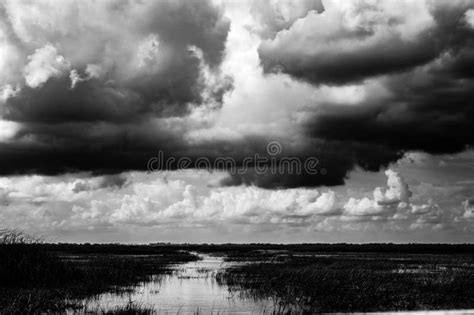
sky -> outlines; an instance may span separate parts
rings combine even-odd
[[[90,0],[40,1],[4,0],[0,2],[0,228],[17,228],[59,242],[210,242],[397,242],[473,242],[474,228],[474,1],[394,1],[291,0],[193,1],[94,1]]]

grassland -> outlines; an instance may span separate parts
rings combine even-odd
[[[159,246],[103,244],[99,245],[55,244],[46,244],[37,239],[27,236],[17,231],[2,231],[0,235],[0,314],[33,314],[45,312],[54,313],[62,312],[66,309],[77,307],[77,300],[104,292],[125,290],[143,281],[149,280],[152,275],[168,273],[172,264],[181,263],[196,260],[196,256],[178,249]],[[8,239],[4,234],[9,234]]]
[[[428,253],[420,254],[407,253],[365,252],[318,253],[287,251],[253,251],[246,254],[241,252],[231,253],[227,260],[249,261],[253,262],[224,270],[217,275],[219,282],[249,298],[272,298],[276,301],[279,311],[313,312],[354,312],[453,309],[474,309],[474,256],[465,252],[445,254]]]
[[[122,292],[141,282],[150,280],[152,275],[169,273],[173,265],[198,259],[191,251],[223,256],[228,261],[242,262],[215,275],[218,282],[244,298],[259,299],[271,298],[276,304],[277,312],[291,311],[295,313],[453,309],[474,309],[474,245],[416,244],[294,244],[290,245],[272,244],[160,244],[138,245],[102,244],[50,244],[17,231],[3,230],[0,234],[0,314],[19,314],[62,313],[67,309],[85,307],[78,302],[82,299],[106,292]],[[106,314],[153,314],[153,305],[136,304],[131,301],[128,305],[106,310],[99,308],[85,311]]]

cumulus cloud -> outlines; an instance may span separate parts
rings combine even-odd
[[[28,107],[19,108],[18,101],[7,102],[7,119],[40,121],[48,116],[49,112],[64,104],[66,100],[75,99],[77,104],[67,104],[72,108],[76,107],[76,118],[109,120],[114,118],[113,112],[108,112],[104,115],[81,115],[79,108],[107,106],[117,103],[122,107],[113,110],[125,110],[134,117],[146,113],[153,115],[176,114],[185,111],[187,102],[200,102],[199,61],[190,50],[191,45],[197,47],[202,51],[203,61],[214,68],[221,62],[229,24],[219,8],[206,1],[126,3],[119,5],[112,2],[77,2],[72,0],[61,3],[61,10],[55,8],[57,3],[47,1],[33,4],[13,1],[2,4],[2,11],[7,18],[5,26],[7,42],[21,50],[25,64],[23,72],[27,87],[20,94],[21,103],[30,102],[47,103],[39,106],[38,115],[31,117]],[[69,73],[73,89],[66,89],[62,81],[66,81]],[[16,81],[17,75],[13,72],[6,80]],[[65,113],[60,119],[66,121],[72,118]],[[50,94],[63,95],[56,101]],[[19,70],[23,67],[20,59],[16,64]],[[178,13],[179,19],[169,18]],[[96,79],[85,82],[84,77]],[[36,89],[49,80],[49,84]]]
[[[382,205],[391,204],[397,203],[403,207],[409,203],[409,199],[412,195],[412,193],[409,189],[408,185],[401,176],[400,176],[394,171],[389,169],[384,172],[387,177],[387,183],[388,189],[384,190],[379,188],[374,191],[374,198],[378,203]]]
[[[0,104],[3,105],[4,105],[7,99],[16,95],[19,91],[19,89],[18,88],[14,88],[12,85],[8,84],[3,86],[0,88]]]
[[[38,49],[32,55],[28,57],[29,62],[24,68],[23,73],[24,71],[25,80],[27,85],[32,88],[36,88],[40,86],[52,77],[60,77],[70,68],[70,64],[63,56],[59,55],[56,48],[49,43],[43,47]]]
[[[436,203],[430,202],[427,204],[418,206],[416,205],[412,206],[411,212],[418,216],[415,222],[410,225],[410,229],[419,229],[427,227],[430,227],[435,230],[438,230],[446,226],[445,225],[451,222],[446,222],[443,218],[443,213],[440,207]]]
[[[62,173],[77,170],[101,170],[145,169],[147,160],[161,148],[172,154],[179,148],[187,151],[182,135],[187,127],[186,121],[178,119],[197,107],[221,103],[223,93],[232,87],[231,80],[221,75],[220,69],[230,24],[220,7],[208,1],[192,1],[128,2],[119,4],[113,1],[70,1],[61,2],[47,1],[32,3],[20,1],[8,1],[0,3],[0,38],[2,42],[2,62],[6,59],[8,67],[3,67],[0,84],[2,124],[21,125],[15,133],[7,132],[1,136],[2,173]],[[2,141],[8,137],[9,143]]]
[[[15,221],[15,216],[9,214],[21,211],[24,207],[37,209],[38,217],[33,213],[28,222],[33,224],[37,219],[44,226],[50,223],[67,228],[124,224],[143,226],[176,223],[180,225],[189,225],[212,224],[219,222],[226,224],[264,224],[264,223],[307,226],[319,220],[318,216],[326,216],[332,214],[336,206],[334,191],[321,192],[313,189],[267,190],[255,187],[241,187],[221,188],[204,192],[198,186],[182,179],[164,179],[159,176],[144,176],[137,173],[117,176],[93,177],[86,176],[78,180],[63,178],[38,176],[3,178],[0,182],[3,203],[8,203],[9,209],[1,215],[6,222]],[[60,206],[64,208],[62,212],[55,211]],[[47,212],[49,217],[40,217]]]
[[[116,174],[112,175],[107,175],[86,180],[79,180],[75,182],[72,190],[76,193],[104,188],[120,188],[126,184],[127,178],[121,174]]]
[[[358,200],[354,198],[350,198],[344,206],[345,213],[350,216],[355,216],[376,215],[381,214],[386,210],[383,206],[377,203],[377,202],[366,197]]]
[[[463,217],[467,219],[473,219],[474,217],[474,200],[470,199],[472,200],[465,200],[463,203],[464,208],[464,212]]]
[[[294,23],[289,29],[276,35],[274,39],[264,41],[259,48],[259,53],[266,71],[274,71],[275,67],[285,72],[315,83],[333,83],[340,84],[363,79],[370,76],[399,71],[427,62],[439,54],[439,49],[436,45],[437,38],[429,32],[436,25],[428,4],[422,1],[413,2],[403,1],[364,2],[324,1],[324,12],[320,13],[314,11]]]
[[[221,222],[225,224],[261,224],[265,223],[280,224],[294,224],[309,225],[316,215],[331,211],[334,206],[333,192],[321,193],[315,190],[287,190],[273,191],[265,190],[254,187],[239,187],[213,190],[207,195],[199,195],[195,186],[187,184],[181,181],[170,181],[166,183],[160,181],[152,183],[154,192],[150,195],[151,187],[147,185],[136,185],[135,194],[125,196],[119,200],[119,205],[107,212],[112,221],[131,224],[159,224],[178,221],[182,224],[208,224],[212,222]],[[166,191],[168,198],[160,198],[159,191]],[[84,210],[87,217],[89,211],[96,211],[94,207],[89,210]],[[139,193],[139,187],[146,192]]]
[[[413,193],[409,189],[408,185],[398,173],[390,169],[389,169],[384,172],[387,177],[387,188],[377,187],[373,193],[373,200],[366,197],[360,199],[350,198],[344,206],[345,214],[349,216],[370,216],[387,214],[387,213],[391,214],[394,210],[401,209],[401,210],[406,209],[410,204],[409,199]]]
[[[272,38],[279,32],[290,27],[297,20],[304,17],[311,11],[322,12],[324,8],[321,0],[286,1],[274,0],[265,0],[263,1],[253,1],[251,6],[250,11],[257,23],[252,30],[256,32],[263,38]]]
[[[263,41],[259,48],[259,53],[266,72],[281,71],[314,83],[342,84],[365,79],[369,77],[396,72],[401,72],[433,60],[445,51],[455,48],[461,43],[467,44],[470,34],[463,28],[462,23],[457,24],[464,16],[469,20],[469,4],[457,1],[452,4],[423,1],[394,1],[372,2],[360,1],[351,2],[337,1],[324,1],[324,12],[320,13],[313,11],[293,24],[287,31],[282,31],[274,38]],[[450,32],[455,32],[455,36],[449,36]]]
[[[387,186],[383,188],[368,185],[362,189],[360,183],[351,187],[338,186],[333,189],[321,188],[264,189],[254,186],[212,187],[204,185],[222,177],[226,173],[205,173],[190,170],[186,172],[147,173],[139,172],[129,172],[111,176],[96,176],[86,173],[57,176],[22,176],[4,177],[0,179],[0,200],[2,209],[0,219],[3,225],[20,227],[29,231],[46,233],[63,237],[69,233],[78,233],[82,238],[102,233],[115,236],[114,231],[134,231],[130,241],[137,240],[142,233],[148,233],[148,239],[156,239],[156,231],[163,229],[196,232],[220,228],[223,238],[235,241],[240,238],[228,231],[256,231],[263,241],[271,241],[271,231],[290,235],[292,231],[305,231],[299,240],[318,240],[318,233],[330,233],[332,241],[351,241],[353,233],[360,232],[365,235],[361,240],[375,241],[377,233],[401,233],[408,237],[414,233],[422,233],[423,237],[434,230],[445,236],[451,226],[460,231],[469,227],[470,219],[461,210],[458,203],[444,204],[445,198],[426,201],[432,195],[437,196],[436,189],[423,192],[416,185],[412,188],[408,187],[405,180],[394,170],[387,170]],[[409,191],[418,191],[416,195],[409,197]],[[373,232],[364,234],[368,230]]]
[[[17,133],[20,129],[20,125],[14,122],[9,121],[5,121],[0,119],[0,143],[3,142],[7,142],[11,140]]]
[[[110,1],[44,1],[40,3],[5,1],[0,4],[0,36],[4,70],[0,79],[2,124],[9,131],[0,136],[0,174],[61,174],[69,172],[92,171],[98,174],[120,173],[126,170],[146,170],[148,160],[162,150],[167,158],[189,157],[191,169],[200,156],[213,160],[219,157],[233,158],[239,166],[245,158],[264,151],[268,141],[279,141],[284,150],[280,157],[318,158],[318,170],[325,169],[325,174],[258,174],[252,166],[245,174],[231,175],[220,183],[226,186],[251,185],[272,189],[343,185],[353,168],[360,166],[365,170],[377,171],[398,160],[410,149],[435,153],[458,152],[473,144],[472,109],[472,28],[468,27],[471,3],[454,1],[449,3],[386,1],[382,2],[300,1],[293,3],[274,1],[218,5],[210,1],[108,2]],[[375,209],[388,207],[402,197],[388,198],[383,191],[379,197],[369,199]],[[368,208],[366,200],[360,207],[356,197],[350,208]]]
[[[107,227],[126,225],[141,227],[167,225],[185,226],[240,225],[268,225],[328,230],[344,230],[348,220],[359,224],[382,221],[397,225],[397,229],[410,229],[439,228],[454,221],[454,217],[443,211],[438,205],[431,201],[425,204],[414,204],[408,199],[410,195],[408,186],[396,172],[390,170],[386,171],[388,188],[375,188],[373,198],[364,197],[359,199],[349,196],[341,189],[336,190],[303,188],[268,190],[253,186],[243,186],[212,188],[205,188],[201,181],[213,179],[214,175],[193,173],[182,175],[171,173],[171,178],[163,178],[161,174],[125,173],[115,176],[91,176],[84,173],[78,180],[69,177],[25,176],[0,179],[0,190],[5,211],[0,214],[5,223],[18,225],[17,216],[26,211],[33,211],[25,224],[40,224],[43,228],[52,223],[54,229],[77,229]]]
[[[473,5],[459,0],[448,3],[425,1],[410,2],[406,1],[360,2],[324,1],[324,12],[312,11],[292,24],[289,28],[262,42],[259,47],[259,55],[266,73],[285,73],[294,78],[312,83],[320,92],[328,86],[341,86],[337,91],[343,100],[319,98],[314,100],[314,107],[306,112],[311,117],[302,123],[307,125],[308,134],[319,139],[336,140],[348,143],[354,142],[371,143],[386,146],[386,150],[421,150],[433,153],[458,152],[473,144],[470,103],[472,99],[472,69],[473,31],[465,25]]]
[[[373,198],[364,197],[359,199],[352,197],[343,205],[345,219],[352,221],[385,221],[390,222],[399,228],[403,225],[402,221],[408,225],[404,229],[417,230],[423,229],[434,230],[440,230],[450,225],[455,219],[456,213],[451,213],[444,211],[437,203],[432,200],[424,200],[423,203],[417,203],[410,200],[413,194],[405,180],[394,170],[389,169],[384,172],[387,177],[387,187],[378,187],[373,190]],[[426,191],[422,196],[426,198]]]
[[[218,157],[231,157],[240,165],[243,159],[252,156],[257,152],[264,153],[269,140],[279,140],[283,147],[285,155],[291,155],[299,158],[316,157],[319,162],[318,169],[326,168],[326,175],[294,174],[257,174],[250,169],[247,173],[223,183],[228,185],[245,184],[269,188],[284,188],[342,184],[349,171],[357,164],[374,171],[400,156],[398,152],[376,150],[363,144],[342,144],[322,140],[312,140],[302,136],[298,126],[305,114],[305,110],[315,98],[325,96],[328,100],[341,96],[329,86],[315,96],[312,88],[287,79],[282,80],[276,76],[268,80],[258,71],[258,55],[252,51],[251,67],[234,77],[234,85],[240,87],[224,97],[222,107],[215,103],[230,82],[220,81],[206,64],[201,62],[201,76],[211,89],[205,88],[203,96],[210,101],[191,112],[187,117],[167,117],[126,122],[133,116],[133,111],[128,111],[126,103],[103,103],[102,107],[82,105],[54,109],[39,101],[27,111],[32,120],[47,120],[47,125],[27,124],[17,136],[16,143],[4,148],[9,154],[3,155],[2,172],[7,173],[13,170],[27,172],[37,171],[49,174],[55,174],[76,169],[114,172],[126,169],[146,169],[148,159],[156,155],[158,150],[163,150],[167,157],[189,157],[193,161],[197,158],[203,156],[212,160]],[[104,96],[104,91],[94,89],[90,79],[78,83],[74,89],[70,88],[71,81],[67,77],[64,81],[55,83],[70,94],[50,94],[66,103],[80,98],[73,97],[76,93]],[[33,149],[28,155],[19,159],[15,152],[20,152],[24,146]],[[122,124],[87,121],[98,118],[118,121]],[[233,69],[235,59],[225,60],[223,67]],[[299,98],[305,99],[295,105],[296,113],[288,104]],[[21,108],[28,103],[18,98],[14,107]],[[197,48],[192,51],[200,61],[204,56]],[[52,149],[53,145],[56,159],[52,160],[48,151]],[[118,92],[111,88],[106,91],[112,94],[110,100]],[[63,123],[64,116],[70,117],[73,122]],[[48,115],[44,115],[43,106],[49,108]]]
[[[81,233],[83,237],[93,231],[146,233],[149,229],[204,232],[230,228],[251,237],[272,231],[298,241],[353,241],[352,235],[365,235],[355,240],[374,241],[381,235],[396,235],[394,241],[409,240],[411,235],[443,241],[452,226],[461,232],[452,238],[470,239],[460,231],[472,231],[472,151],[464,151],[474,144],[472,100],[474,96],[472,3],[467,1],[364,1],[348,2],[331,0],[223,2],[215,1],[130,1],[27,1],[0,1],[0,190],[0,224],[56,233]],[[266,148],[269,141],[277,141],[283,150],[274,156],[277,164],[284,158],[296,158],[301,164],[308,158],[317,159],[316,174],[305,172],[260,172],[252,162],[243,173],[208,173],[192,170],[185,176],[176,171],[176,161],[145,174],[149,161],[162,151],[164,159],[188,158],[188,168],[196,168],[199,157],[212,162],[221,157],[232,159],[238,167],[257,154],[270,158]],[[294,228],[306,233],[291,237]]]
[[[472,28],[474,28],[474,9],[469,9],[471,10],[467,10],[465,14],[465,20],[468,25]]]

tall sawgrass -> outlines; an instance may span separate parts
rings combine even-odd
[[[339,254],[331,257],[312,256],[307,257],[293,256],[280,257],[269,261],[266,256],[263,262],[241,265],[225,270],[217,275],[218,282],[228,285],[232,289],[249,298],[272,298],[281,309],[305,312],[352,312],[439,309],[457,309],[474,308],[474,260],[472,255],[423,255]]]
[[[177,250],[155,248],[152,255],[150,250],[143,250],[147,254],[140,254],[142,249],[132,246],[117,245],[99,246],[92,246],[94,250],[86,251],[90,246],[83,248],[79,245],[60,246],[46,243],[40,238],[26,234],[18,230],[0,230],[0,314],[27,314],[47,312],[59,312],[69,307],[74,307],[80,299],[108,291],[119,291],[128,289],[144,281],[150,280],[153,275],[171,272],[171,264],[196,260],[196,256]],[[69,246],[80,251],[80,254],[67,252]],[[124,255],[128,247],[132,255]],[[105,249],[105,253],[100,251],[101,247]]]

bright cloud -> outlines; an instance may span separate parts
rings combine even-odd
[[[473,148],[474,138],[472,102],[474,87],[472,67],[474,2],[465,1],[342,1],[338,0],[158,1],[12,1],[0,1],[0,222],[33,230],[53,231],[58,235],[74,231],[135,231],[151,234],[148,229],[188,229],[198,233],[230,229],[244,234],[253,229],[264,238],[283,230],[287,239],[316,240],[328,231],[325,241],[351,240],[356,233],[375,241],[380,234],[396,240],[409,234],[435,241],[434,230],[457,242],[472,232]],[[258,173],[252,166],[245,174],[200,173],[195,170],[197,158],[231,158],[238,164],[253,154],[264,152],[269,141],[277,141],[283,150],[278,157],[317,158],[319,175]],[[172,158],[190,158],[190,174],[175,174],[173,165],[153,174],[146,173],[149,160],[159,151]],[[301,238],[290,235],[294,229],[302,229]]]
[[[359,199],[352,197],[341,187],[335,190],[298,188],[299,189],[269,190],[251,186],[219,187],[202,187],[202,180],[214,181],[216,175],[170,173],[170,177],[160,174],[124,173],[120,175],[91,177],[85,174],[78,179],[40,176],[26,176],[0,179],[1,200],[4,210],[0,215],[3,223],[32,230],[43,229],[58,233],[62,231],[91,230],[132,227],[139,230],[148,227],[173,226],[177,228],[200,228],[220,225],[227,227],[234,225],[249,226],[273,226],[278,229],[304,228],[321,231],[346,231],[354,229],[354,225],[386,224],[388,228],[397,230],[440,229],[447,225],[456,224],[455,214],[450,214],[431,201],[424,204],[414,204],[409,201],[410,191],[404,179],[392,170],[386,170],[387,188],[374,188],[373,199],[366,197]],[[466,202],[464,219],[472,218],[472,210]]]
[[[56,47],[54,47],[49,43],[43,47],[36,50],[33,55],[28,57],[29,63],[25,66],[24,71],[25,78],[27,85],[33,88],[38,87],[47,81],[51,77],[59,77],[71,67],[70,63],[62,56],[58,54]]]

